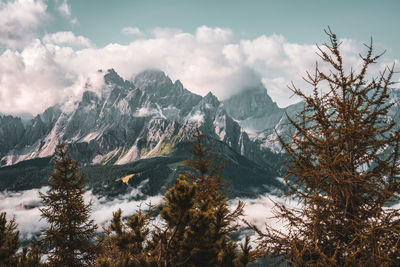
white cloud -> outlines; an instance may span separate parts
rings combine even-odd
[[[79,24],[78,23],[78,19],[75,17],[71,18],[72,13],[71,12],[71,8],[67,1],[68,0],[63,0],[63,2],[59,5],[57,9],[60,14],[66,18],[69,19],[69,23],[73,25]]]
[[[43,0],[16,0],[14,1],[0,1],[0,43],[4,44],[9,47],[21,47],[27,44],[35,35],[34,30],[40,25],[47,20],[46,8],[47,7]]]
[[[126,35],[142,35],[142,34],[141,30],[137,27],[125,27],[121,30],[121,34],[122,33]]]
[[[71,10],[69,4],[68,6],[67,0],[65,0],[59,5],[58,10],[60,13],[62,15],[66,17],[70,17],[71,15]]]
[[[178,34],[180,34],[182,33],[182,29],[163,27],[156,27],[151,31],[152,33],[155,37],[160,39],[165,38],[167,39],[172,37]]]
[[[313,70],[317,58],[315,45],[304,45],[288,42],[282,35],[261,36],[255,39],[234,41],[231,30],[203,26],[198,28],[195,34],[185,33],[178,29],[162,28],[155,28],[151,37],[136,40],[126,45],[110,44],[102,48],[93,47],[88,39],[82,36],[75,36],[72,32],[49,34],[41,40],[34,40],[21,51],[7,50],[0,55],[0,113],[19,113],[24,112],[39,113],[49,106],[66,100],[79,98],[88,79],[99,80],[97,70],[113,68],[125,79],[129,79],[141,71],[150,68],[162,69],[173,79],[180,79],[186,88],[198,94],[204,95],[211,91],[221,100],[246,88],[257,86],[262,82],[266,87],[273,100],[281,106],[285,106],[299,100],[291,97],[292,93],[286,86],[292,81],[302,89],[311,89],[302,79],[307,70]],[[345,39],[341,47],[348,65],[359,66],[361,61],[357,56],[363,46],[358,42]],[[371,69],[372,73],[382,69],[384,65],[393,61],[388,56]],[[78,49],[77,45],[86,46]],[[95,85],[93,91],[99,90]]]
[[[258,227],[259,229],[264,230],[266,224],[274,229],[285,232],[285,222],[281,219],[276,218],[275,216],[278,211],[275,206],[276,203],[284,205],[289,208],[296,208],[298,209],[302,207],[297,201],[284,197],[274,196],[276,195],[264,194],[266,195],[261,195],[256,198],[246,199],[239,199],[245,204],[244,209],[244,219],[248,222]]]
[[[73,25],[75,25],[79,23],[78,19],[76,17],[71,19],[70,18],[70,23]]]
[[[40,212],[38,207],[41,201],[39,195],[39,191],[43,193],[49,188],[47,187],[43,187],[39,190],[37,189],[27,190],[19,192],[9,192],[5,191],[0,193],[0,212],[6,212],[8,219],[15,217],[18,224],[18,228],[21,235],[23,239],[30,238],[36,233],[40,232],[47,225],[45,221],[40,220]]]
[[[50,187],[43,187],[39,189],[34,189],[17,192],[12,192],[6,191],[0,192],[0,212],[6,212],[8,219],[15,217],[18,228],[23,239],[28,239],[42,230],[48,226],[47,222],[43,219],[41,219],[41,213],[39,209],[42,205],[39,195],[39,191],[45,193]],[[123,216],[129,216],[135,213],[139,208],[146,209],[146,204],[158,205],[162,200],[162,196],[156,196],[148,197],[144,200],[138,201],[132,199],[139,193],[138,190],[133,189],[132,191],[112,199],[95,195],[90,191],[85,192],[84,197],[86,203],[92,200],[91,213],[91,217],[99,227],[98,230],[102,230],[101,226],[110,222],[112,218],[112,213],[119,209],[123,210]]]
[[[50,187],[43,187],[39,189],[34,189],[17,192],[12,192],[6,191],[0,192],[0,212],[6,212],[8,219],[15,217],[20,232],[23,239],[30,238],[48,226],[47,222],[41,218],[41,213],[39,209],[42,205],[39,195],[39,191],[45,193]],[[124,195],[121,195],[115,198],[108,198],[95,195],[90,191],[85,192],[84,197],[86,203],[92,201],[91,212],[91,217],[99,227],[98,230],[101,231],[101,227],[110,222],[112,218],[112,213],[121,208],[124,216],[129,216],[135,213],[139,208],[146,209],[148,204],[156,205],[162,202],[162,195],[148,197],[143,200],[133,200],[140,193],[140,186]],[[263,195],[253,199],[240,199],[245,203],[244,214],[247,221],[258,226],[260,229],[264,228],[265,223],[282,230],[283,225],[282,221],[272,218],[274,202],[284,203],[291,207],[299,207],[297,202],[288,200],[272,195]],[[230,204],[232,210],[236,205],[238,199],[234,199]]]
[[[42,39],[44,44],[51,44],[71,46],[84,47],[92,47],[93,45],[91,41],[87,38],[82,36],[75,36],[73,32],[67,31],[69,32],[59,32],[52,34],[46,34]]]
[[[138,117],[146,117],[158,114],[159,116],[163,116],[162,115],[159,110],[152,109],[149,107],[145,106],[136,111],[133,115],[133,116]]]
[[[197,111],[197,112],[193,114],[189,114],[187,118],[187,121],[196,123],[197,122],[201,123],[204,122],[204,115],[199,112],[201,111]]]
[[[231,41],[233,35],[231,30],[230,29],[214,28],[210,28],[206,26],[202,26],[196,29],[196,39],[201,42],[204,43],[214,44],[219,43],[225,44]]]

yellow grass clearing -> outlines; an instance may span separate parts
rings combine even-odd
[[[118,180],[122,180],[125,184],[128,184],[128,182],[134,175],[135,174],[131,174],[126,176],[125,176],[121,178],[116,179]]]

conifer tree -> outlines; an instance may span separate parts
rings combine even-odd
[[[229,199],[227,195],[221,174],[223,169],[223,163],[217,164],[212,156],[210,147],[204,148],[202,142],[203,135],[197,130],[191,152],[194,158],[186,162],[189,170],[181,172],[175,181],[174,186],[168,189],[164,196],[164,202],[160,205],[161,225],[155,222],[152,209],[145,213],[140,210],[126,222],[122,221],[121,210],[114,213],[112,222],[105,232],[105,237],[102,242],[105,249],[103,255],[96,260],[100,266],[230,266],[244,267],[254,260],[254,255],[247,237],[245,244],[240,246],[241,250],[230,237],[238,228],[237,220],[242,215],[243,205],[240,201],[235,210],[230,210],[228,203]],[[150,231],[149,227],[151,223],[155,229]]]
[[[194,158],[185,162],[190,169],[179,174],[173,187],[169,189],[165,195],[165,205],[161,211],[161,217],[165,220],[167,227],[161,240],[162,256],[165,266],[234,266],[234,262],[241,254],[237,249],[236,242],[230,240],[230,235],[238,229],[237,219],[243,214],[243,203],[239,202],[238,206],[232,211],[228,207],[228,198],[223,181],[222,174],[224,162],[218,163],[212,156],[212,150],[210,146],[205,148],[202,142],[205,136],[196,129],[195,140],[190,151]],[[248,262],[241,266],[246,266]]]
[[[22,251],[18,254],[19,244],[19,231],[17,231],[17,225],[14,218],[7,222],[6,216],[6,212],[0,213],[0,266],[12,266],[25,267],[27,266],[32,267],[41,266],[41,253],[39,249],[34,246],[30,247],[23,247]]]
[[[34,244],[30,247],[28,247],[24,246],[21,252],[18,256],[18,262],[16,266],[21,267],[36,267],[43,266],[43,265],[41,261],[42,253],[41,249],[36,246],[36,244]]]
[[[50,190],[45,194],[40,194],[44,207],[40,209],[42,217],[49,223],[49,227],[44,232],[44,237],[42,242],[48,249],[49,256],[48,261],[51,266],[82,266],[92,264],[95,257],[96,248],[93,242],[96,227],[93,221],[89,219],[90,213],[90,204],[85,204],[83,198],[86,175],[79,174],[77,164],[69,155],[64,144],[60,144],[56,146],[55,157],[55,166],[49,180]]]
[[[17,259],[17,252],[19,245],[19,231],[16,230],[17,226],[14,219],[7,222],[6,213],[4,212],[0,214],[0,266],[15,266]]]
[[[278,203],[276,217],[288,223],[284,232],[268,227],[266,232],[261,232],[262,246],[267,254],[282,258],[294,266],[398,266],[400,259],[400,212],[387,204],[400,200],[399,155],[400,132],[389,114],[389,110],[394,104],[390,98],[394,65],[382,72],[375,78],[368,78],[369,67],[379,59],[381,55],[374,56],[372,42],[367,47],[367,54],[361,57],[363,64],[360,70],[351,69],[346,72],[340,50],[340,43],[330,29],[326,32],[330,39],[330,43],[318,48],[318,55],[331,67],[328,72],[321,70],[317,65],[314,74],[308,74],[307,80],[313,88],[313,94],[309,96],[293,85],[292,92],[304,100],[304,109],[294,118],[288,119],[297,132],[289,140],[279,135],[280,142],[288,155],[286,182],[288,186],[288,196],[298,198],[303,208],[293,209]],[[325,90],[320,89],[325,85]]]
[[[127,222],[122,222],[122,211],[120,208],[118,211],[114,212],[112,221],[108,228],[105,229],[105,236],[101,241],[102,251],[100,256],[96,261],[99,266],[155,266],[155,261],[148,255],[149,248],[145,245],[148,240],[150,231],[148,227],[152,218],[152,214],[151,210],[146,213],[139,209],[139,211],[130,217]]]

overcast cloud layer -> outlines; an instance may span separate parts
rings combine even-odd
[[[292,81],[298,86],[306,88],[302,78],[308,70],[312,70],[317,59],[315,45],[290,43],[281,35],[261,36],[252,40],[236,40],[231,29],[213,28],[205,26],[198,27],[194,34],[186,33],[178,29],[157,28],[150,32],[145,32],[138,28],[128,26],[121,29],[121,33],[132,37],[132,42],[126,45],[112,43],[104,47],[98,48],[85,36],[76,36],[72,31],[49,33],[40,38],[35,33],[37,28],[48,19],[45,2],[40,0],[18,0],[14,2],[0,2],[0,42],[8,48],[0,54],[0,112],[9,114],[28,113],[37,114],[42,112],[49,106],[69,100],[79,99],[82,94],[84,86],[88,81],[93,84],[92,90],[97,90],[100,85],[96,70],[114,68],[124,79],[129,79],[144,69],[155,68],[163,70],[173,79],[180,79],[186,88],[203,96],[210,91],[222,100],[244,89],[257,86],[261,83],[266,87],[270,96],[282,107],[297,102],[297,98],[290,98],[291,92],[286,87]],[[348,65],[359,66],[361,62],[357,55],[364,50],[362,44],[353,40],[345,39],[342,45],[342,50]],[[67,1],[60,1],[59,12],[68,18],[73,17]],[[395,62],[390,58],[384,58],[381,64],[374,67],[374,71],[380,70],[386,65]]]

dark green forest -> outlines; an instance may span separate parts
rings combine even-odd
[[[185,169],[184,160],[191,157],[188,151],[191,143],[181,144],[178,149],[172,156],[143,159],[124,165],[93,165],[81,166],[79,170],[87,175],[86,186],[96,194],[112,197],[125,193],[129,190],[129,186],[135,187],[143,181],[148,179],[148,183],[143,190],[143,194],[151,196],[159,194],[164,185],[171,186],[179,172]],[[274,168],[261,166],[236,153],[232,149],[229,153],[231,159],[221,159],[226,161],[224,172],[225,181],[230,185],[231,196],[250,197],[254,196],[254,193],[262,193],[268,192],[268,188],[260,188],[259,184],[274,187],[283,187],[274,178],[279,174],[282,163],[282,158],[279,154],[270,153],[270,157],[277,163]],[[39,188],[48,184],[48,178],[53,169],[54,159],[51,157],[28,160],[13,165],[0,168],[0,190],[6,190],[17,191],[35,188]],[[136,179],[130,179],[128,185],[117,179],[134,173]],[[218,141],[208,139],[207,143],[214,143],[215,155],[219,155],[216,149],[222,149],[222,145],[218,145]],[[244,175],[248,179],[241,179]]]

